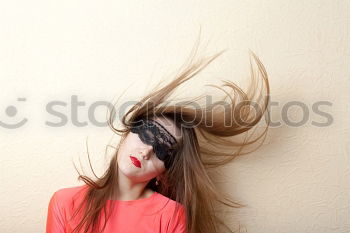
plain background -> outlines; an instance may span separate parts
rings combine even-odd
[[[202,42],[208,44],[204,54],[211,54],[227,48],[227,52],[206,69],[201,76],[192,81],[200,83],[204,80],[216,82],[221,78],[229,79],[243,85],[249,74],[248,48],[254,51],[261,59],[267,70],[271,87],[271,100],[279,104],[271,109],[273,121],[282,123],[279,127],[270,128],[264,145],[256,152],[239,158],[221,171],[225,178],[221,186],[239,201],[250,206],[237,211],[232,219],[241,223],[249,233],[341,233],[350,232],[350,159],[349,133],[350,41],[350,1],[319,0],[299,1],[255,1],[67,1],[35,0],[31,1],[0,1],[0,78],[1,82],[0,143],[1,147],[0,166],[0,233],[31,233],[44,232],[48,203],[54,191],[61,188],[79,185],[72,161],[79,165],[79,157],[90,176],[86,154],[86,142],[96,171],[100,176],[106,160],[104,150],[114,133],[107,127],[99,127],[88,118],[88,112],[97,101],[110,101],[128,88],[124,101],[143,95],[153,84],[175,71],[187,57],[197,37],[200,25],[202,29]],[[54,101],[60,101],[65,104],[54,108],[67,118],[67,122],[58,127],[49,126],[46,122],[58,123],[62,119],[48,112],[45,105]],[[92,115],[99,121],[105,121],[107,107],[99,106]],[[293,101],[304,104],[307,108],[293,106],[289,108],[287,116],[283,114],[283,106]],[[312,106],[320,101],[329,102],[320,107],[320,111],[327,113],[328,118],[313,111]],[[83,102],[76,111],[71,108],[73,95]],[[13,125],[27,119],[24,125],[13,129],[5,128],[4,124]],[[286,119],[296,123],[302,120],[306,121],[295,128],[287,124]],[[323,127],[317,126],[314,122],[327,124]],[[78,126],[77,121],[87,123]]]

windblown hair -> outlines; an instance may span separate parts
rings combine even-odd
[[[74,229],[73,233],[78,233],[84,226],[84,233],[103,232],[109,217],[105,220],[103,229],[97,229],[102,211],[107,214],[106,201],[117,193],[117,155],[120,145],[130,131],[131,123],[137,119],[158,116],[165,117],[172,120],[181,131],[182,136],[181,145],[170,168],[166,171],[159,185],[155,185],[155,178],[148,183],[147,187],[185,206],[188,233],[210,233],[237,232],[230,229],[221,218],[216,215],[216,204],[222,204],[227,207],[238,208],[245,206],[234,201],[219,190],[210,177],[211,169],[224,165],[230,162],[237,156],[252,152],[243,152],[243,148],[255,142],[266,134],[270,121],[268,107],[270,91],[267,72],[258,57],[250,50],[251,83],[246,93],[230,80],[224,80],[222,86],[210,85],[226,93],[223,99],[208,106],[197,108],[190,108],[196,99],[175,104],[164,104],[171,102],[169,96],[182,84],[194,77],[215,59],[222,54],[225,50],[210,56],[195,59],[198,46],[194,46],[189,58],[180,69],[177,75],[167,84],[152,91],[131,107],[121,119],[123,129],[117,129],[113,124],[115,117],[115,111],[111,112],[107,123],[115,133],[122,136],[109,163],[109,167],[102,176],[94,180],[84,175],[79,174],[78,180],[82,180],[89,186],[84,201],[77,210],[75,214],[81,211],[85,202],[86,206],[83,217],[78,226]],[[258,124],[265,113],[267,113],[267,125],[264,131],[255,139],[250,141],[245,137],[242,143],[236,139]],[[228,98],[230,102],[225,104],[225,108],[214,110],[214,107]],[[264,98],[258,90],[259,79],[266,92]],[[251,62],[253,57],[258,73]],[[251,105],[255,111],[251,111]],[[230,89],[225,91],[224,87]]]

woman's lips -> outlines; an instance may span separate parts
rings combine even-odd
[[[136,157],[130,156],[131,159],[133,164],[137,167],[141,168],[141,163]]]

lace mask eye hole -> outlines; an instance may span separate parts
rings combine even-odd
[[[145,144],[154,146],[155,145],[155,141],[153,135],[148,133],[147,132],[147,131],[141,131],[137,133],[140,140]]]
[[[150,142],[148,143],[153,143],[155,142],[155,138],[151,131],[147,130],[145,130],[143,134],[144,134],[146,141]]]

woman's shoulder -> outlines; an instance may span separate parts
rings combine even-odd
[[[74,200],[76,200],[82,197],[83,197],[83,192],[87,190],[87,185],[82,185],[78,186],[74,186],[62,188],[55,191],[52,196],[52,200],[53,198],[57,201],[62,205],[67,203],[71,203]]]
[[[161,194],[162,193],[156,193],[158,194],[154,197],[157,199],[158,206],[160,206],[165,209],[163,210],[169,214],[173,214],[175,212],[179,213],[177,214],[182,214],[185,212],[185,208],[184,205],[166,196]]]
[[[82,191],[84,191],[87,187],[87,185],[80,185],[78,186],[73,186],[69,187],[61,188],[55,191],[54,194],[55,194],[60,197],[63,198],[67,197],[71,197]]]
[[[159,201],[163,203],[165,202],[170,204],[172,206],[176,206],[174,205],[178,204],[182,205],[180,203],[162,194],[158,192],[156,192],[155,199],[156,197],[157,201]]]

